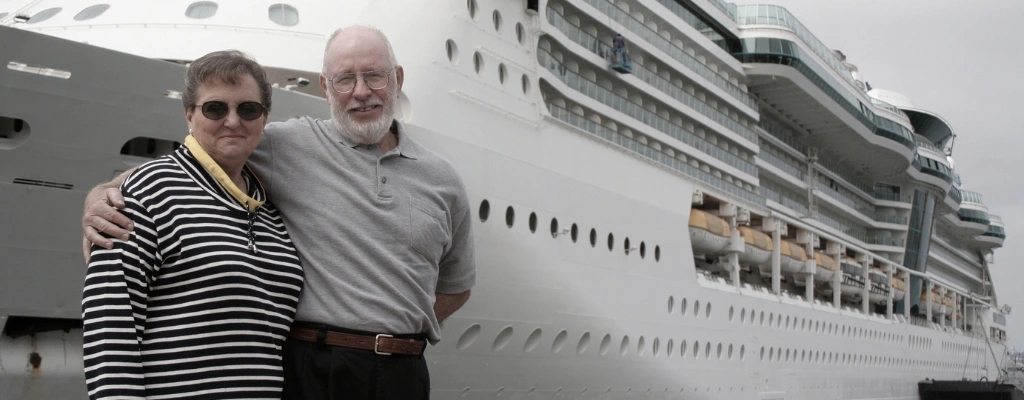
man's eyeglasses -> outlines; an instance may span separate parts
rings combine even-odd
[[[369,89],[376,90],[384,89],[389,83],[389,76],[395,69],[390,70],[368,71],[357,73],[349,73],[337,75],[329,80],[332,88],[339,93],[348,93],[354,90],[360,75],[363,81]]]
[[[209,101],[202,104],[193,105],[201,108],[202,115],[211,120],[219,120],[225,118],[230,111],[230,106],[226,103],[222,101]],[[236,114],[243,120],[249,121],[256,120],[265,114],[265,108],[261,103],[255,102],[241,102],[236,107]]]

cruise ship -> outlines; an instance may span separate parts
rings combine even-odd
[[[85,399],[79,301],[85,270],[81,256],[80,218],[85,193],[94,185],[176,148],[186,135],[180,99],[185,64],[211,51],[232,48],[250,53],[267,68],[275,85],[273,121],[304,115],[330,117],[317,83],[327,36],[337,27],[360,23],[378,27],[390,37],[406,78],[396,114],[416,140],[449,159],[462,174],[473,209],[479,281],[468,304],[443,324],[443,341],[427,350],[435,399],[918,399],[918,382],[925,379],[1003,380],[1008,364],[1006,321],[1010,308],[999,302],[990,272],[993,252],[1004,244],[1004,226],[953,163],[955,122],[929,111],[927,100],[871,87],[854,62],[825,44],[784,7],[705,0],[276,0],[144,1],[126,0],[0,0],[0,197],[0,327],[0,399]]]

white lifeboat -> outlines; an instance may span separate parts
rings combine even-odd
[[[941,314],[945,315],[947,318],[951,318],[954,308],[953,301],[952,297],[943,297],[942,302],[942,310]]]
[[[869,302],[877,304],[884,304],[888,301],[889,292],[892,287],[889,281],[887,274],[877,267],[870,270],[869,277],[871,284],[871,288],[869,292]]]
[[[744,265],[758,265],[770,261],[773,244],[772,239],[767,235],[763,233],[746,226],[741,226],[737,228],[745,243],[744,252],[739,255],[739,262]]]
[[[841,296],[848,298],[860,298],[863,293],[863,289],[865,285],[863,274],[863,267],[855,260],[846,256],[841,262],[841,268],[843,275],[840,286]]]
[[[832,256],[825,255],[820,252],[814,252],[815,265],[817,266],[814,278],[816,282],[830,282],[836,272],[836,267],[834,259]]]
[[[786,240],[780,240],[780,264],[782,275],[791,275],[802,270],[805,262],[808,258],[802,246],[796,244]],[[771,264],[769,260],[759,266],[762,275],[771,275]]]
[[[719,217],[698,209],[691,209],[689,223],[689,231],[694,254],[696,256],[710,254],[716,254],[722,252],[728,244],[730,239],[731,231],[726,221]]]
[[[932,313],[943,314],[945,313],[942,304],[941,299],[938,294],[934,292],[930,292],[931,298]],[[928,292],[922,292],[920,299],[920,307],[925,307],[928,299]]]
[[[903,279],[892,279],[891,286],[893,290],[893,302],[902,300],[905,296],[907,290],[906,283]]]

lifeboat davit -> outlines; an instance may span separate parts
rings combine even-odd
[[[730,240],[731,232],[727,222],[722,218],[698,209],[691,209],[689,223],[689,231],[694,254],[695,256],[721,253],[727,246]]]
[[[905,280],[900,279],[892,279],[891,286],[893,290],[893,302],[902,300],[905,296],[907,289]]]
[[[742,265],[758,265],[770,261],[773,244],[772,239],[767,235],[763,233],[746,226],[739,226],[738,230],[745,243],[744,252],[739,255],[739,260]]]
[[[840,286],[841,296],[849,298],[860,298],[863,293],[865,283],[863,275],[863,267],[852,258],[846,257],[841,262],[841,268],[843,275]]]
[[[869,273],[869,277],[871,284],[871,288],[869,292],[869,301],[876,304],[885,304],[888,299],[890,288],[894,287],[890,284],[888,275],[879,268],[872,268]]]
[[[825,255],[820,252],[814,252],[814,257],[817,268],[814,276],[815,282],[830,282],[836,272],[836,267],[834,259],[832,256]]]

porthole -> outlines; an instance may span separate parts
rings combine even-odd
[[[594,247],[596,246],[597,236],[597,234],[596,229],[592,228],[589,237],[591,246]]]
[[[570,236],[573,243],[576,243],[578,238],[578,229],[577,224],[573,223],[571,226],[570,232]]]
[[[107,11],[111,7],[107,4],[98,4],[87,7],[74,16],[73,20],[79,21],[83,21],[95,18]]]
[[[631,249],[630,245],[630,241],[628,237],[626,237],[624,241],[624,252],[627,256],[628,255]]]
[[[539,328],[535,328],[531,333],[527,339],[524,348],[524,352],[530,352],[534,350],[540,342],[542,335],[542,330]]]
[[[526,35],[524,25],[523,27],[522,23],[517,23],[516,26],[516,36],[518,41],[521,45],[525,44]]]
[[[607,246],[609,251],[612,251],[614,247],[614,235],[611,233],[609,233],[607,239]]]
[[[687,308],[688,302],[686,298],[684,297],[681,302],[680,305],[681,315],[685,316],[687,313]]]
[[[728,318],[731,323],[734,319],[734,307],[732,306],[730,306],[728,313]]]
[[[670,315],[673,311],[674,307],[674,297],[672,296],[670,296],[668,300],[668,312]]]
[[[684,338],[680,343],[680,357],[685,358],[687,354],[688,349],[687,346],[687,342]]]
[[[537,224],[537,217],[535,213],[531,212],[530,217],[529,215],[528,223],[529,229],[531,233],[535,233],[536,232]]]
[[[474,60],[474,68],[476,73],[481,74],[483,70],[484,66],[484,62],[483,57],[479,52],[475,52],[474,55],[473,62]]]
[[[734,346],[733,344],[729,344],[727,354],[727,358],[728,360],[732,360],[734,355]]]
[[[522,84],[522,88],[524,95],[526,95],[530,94],[531,88],[530,80],[528,76],[525,74],[523,74],[521,80]]]
[[[556,239],[559,234],[559,226],[558,222],[556,218],[552,218],[550,225],[550,232],[552,237]]]
[[[504,85],[506,81],[508,72],[506,66],[502,63],[500,63],[498,69],[499,76],[499,80],[500,84]]]
[[[655,258],[656,262],[660,261],[661,252],[660,251],[660,246],[656,246],[655,249]]]
[[[495,10],[492,14],[492,21],[494,25],[495,31],[500,33],[501,29],[503,25],[502,17],[499,11]]]
[[[125,156],[138,157],[149,159],[154,159],[171,153],[179,147],[181,143],[169,140],[146,137],[136,137],[124,143],[121,149],[121,155]],[[0,138],[7,136],[4,128],[0,126]],[[126,158],[122,158],[127,163],[138,161]],[[5,125],[2,117],[0,118],[0,124]],[[17,128],[17,123],[14,127]]]
[[[620,344],[620,356],[625,356],[628,352],[629,343],[629,339],[628,335],[624,336]]]
[[[515,220],[515,214],[514,210],[512,206],[508,206],[506,210],[506,223],[509,228],[512,228],[514,224]]]
[[[581,355],[585,353],[589,346],[590,340],[590,332],[585,332],[579,340],[577,347],[577,355]]]
[[[740,361],[745,360],[745,345],[741,345],[739,356]]]
[[[483,200],[479,208],[479,217],[482,222],[486,222],[489,216],[490,209],[490,205],[488,200]]]
[[[478,7],[477,2],[476,0],[468,0],[467,2],[467,6],[470,17],[470,18],[475,20]]]
[[[637,353],[640,357],[644,355],[646,350],[645,345],[645,337],[641,335],[637,343]]]
[[[700,341],[694,341],[693,350],[692,354],[695,359],[699,358],[700,345]]]
[[[46,9],[35,14],[27,21],[27,24],[35,24],[49,19],[59,13],[63,9],[60,7],[56,7],[52,8]]]
[[[646,251],[646,247],[644,242],[642,241],[639,247],[640,256],[642,259],[645,258]]]
[[[456,344],[457,350],[463,350],[467,348],[475,342],[478,337],[480,333],[482,328],[479,324],[473,324],[461,335]]]
[[[276,24],[284,26],[296,26],[299,22],[299,17],[298,10],[293,6],[279,3],[269,6],[268,13],[269,19]]]
[[[185,15],[190,18],[197,19],[204,19],[209,18],[215,15],[218,9],[218,5],[216,3],[208,1],[201,1],[190,4],[186,10]]]
[[[709,302],[707,302],[705,308],[705,316],[706,318],[710,318],[712,307],[711,303]]]
[[[764,346],[762,346],[760,350],[760,361],[764,361],[766,352]]]
[[[741,311],[740,318],[739,322],[742,323],[746,321],[746,312],[745,308],[741,308]],[[731,306],[730,308],[732,308]]]
[[[599,350],[599,354],[602,356],[606,355],[610,348],[611,336],[610,334],[606,334],[603,338],[600,345]]]
[[[699,317],[700,309],[700,301],[698,300],[697,299],[694,303],[694,307],[693,312],[695,317]]]
[[[666,344],[666,356],[671,357],[672,357],[673,353],[674,346],[673,345],[673,339],[668,339],[667,343]]]
[[[497,336],[492,346],[492,351],[497,352],[502,350],[509,342],[514,331],[513,327],[507,325]]]
[[[705,343],[705,359],[710,359],[711,351],[712,351],[712,347],[710,342]],[[719,345],[720,349],[721,345]],[[719,355],[720,357],[720,352]]]
[[[652,348],[652,356],[656,356],[659,354],[660,346],[660,339],[656,337],[653,341]]]
[[[449,60],[453,65],[458,65],[458,47],[452,39],[447,40],[445,45],[446,49],[446,53]]]
[[[557,334],[555,339],[552,345],[552,353],[557,353],[561,351],[564,346],[567,336],[567,330],[562,330]]]

